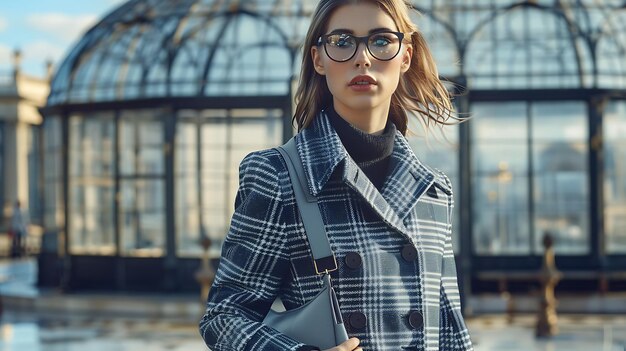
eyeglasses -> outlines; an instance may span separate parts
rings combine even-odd
[[[317,42],[317,46],[324,45],[325,52],[333,61],[340,62],[344,62],[350,60],[356,53],[360,43],[365,43],[368,51],[375,58],[382,61],[388,61],[394,58],[399,52],[401,47],[401,43],[404,37],[404,33],[398,32],[377,32],[367,36],[359,37],[344,33],[333,33],[320,36]]]

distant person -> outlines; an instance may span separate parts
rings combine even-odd
[[[27,224],[25,218],[25,216],[21,208],[21,204],[19,200],[16,200],[13,210],[12,214],[11,225],[11,230],[13,234],[12,257],[21,257],[26,255]]]

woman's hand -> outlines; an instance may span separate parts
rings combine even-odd
[[[341,344],[330,349],[324,350],[325,351],[363,351],[362,347],[358,347],[358,346],[360,342],[359,338],[353,337]]]

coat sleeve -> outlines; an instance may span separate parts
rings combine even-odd
[[[289,270],[289,259],[286,246],[285,227],[281,220],[283,209],[277,171],[265,152],[257,152],[247,155],[239,166],[239,188],[235,202],[235,210],[231,220],[230,227],[222,247],[220,262],[213,285],[210,290],[204,315],[201,319],[199,325],[200,332],[207,346],[213,351],[281,351],[305,349],[304,344],[298,342],[261,323],[279,292],[282,279]]]
[[[448,220],[449,226],[448,235],[446,235],[442,266],[442,274],[440,290],[439,349],[443,351],[470,351],[474,349],[462,315],[454,254],[452,247],[452,239],[451,220],[453,204],[453,198],[451,194],[448,198]],[[451,190],[451,185],[449,179],[444,175],[447,185]]]

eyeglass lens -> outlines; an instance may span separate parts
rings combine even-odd
[[[382,33],[376,33],[372,34],[367,37],[367,47],[371,55],[376,59],[385,61],[390,60],[396,56],[400,49],[400,39],[396,33],[384,32]],[[330,58],[336,61],[348,61],[357,51],[359,42],[357,38],[349,34],[332,34],[327,36],[325,43],[325,49]]]

